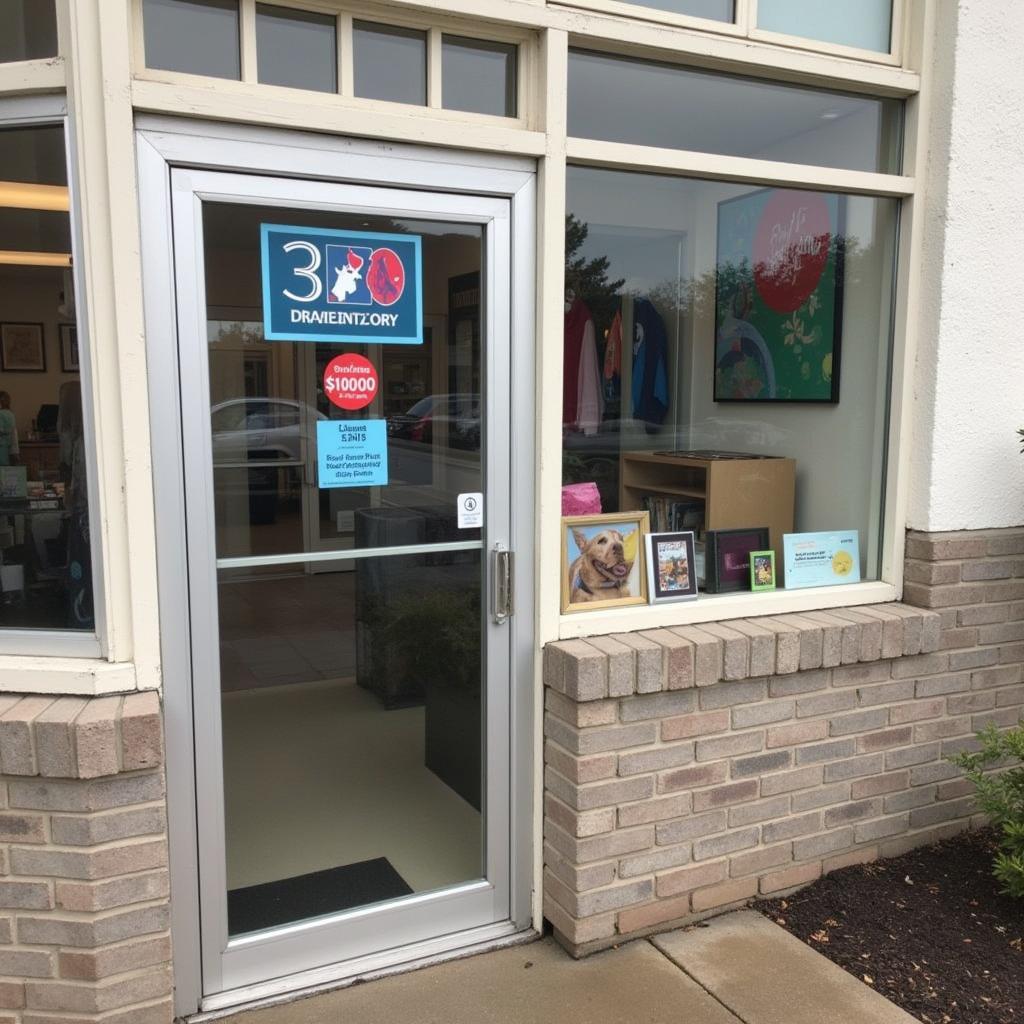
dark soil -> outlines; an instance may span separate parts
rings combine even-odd
[[[761,901],[756,908],[926,1024],[1024,1024],[1024,902],[1002,894],[990,871],[996,838],[990,830],[972,832],[889,860],[843,869],[784,899]]]

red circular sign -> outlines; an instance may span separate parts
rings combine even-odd
[[[775,192],[765,205],[756,229],[753,252],[755,281],[758,292],[767,306],[777,313],[791,313],[802,305],[817,286],[828,259],[832,232],[828,206],[824,197],[815,193],[781,190]]]
[[[377,394],[379,383],[377,371],[367,358],[354,353],[346,353],[334,357],[325,368],[323,380],[324,393],[333,404],[345,410],[357,410],[369,405]]]
[[[405,279],[405,269],[399,257],[391,248],[377,248],[372,254],[366,280],[374,301],[382,306],[391,306],[400,299],[404,291]]]

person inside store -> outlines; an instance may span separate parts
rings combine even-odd
[[[0,391],[0,465],[4,466],[17,464],[20,452],[19,448],[17,424],[15,415],[11,409],[11,399],[8,391]]]

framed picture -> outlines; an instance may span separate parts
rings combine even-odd
[[[762,551],[751,551],[749,555],[750,575],[750,590],[755,591],[767,591],[776,589],[775,558],[775,552],[771,549]]]
[[[647,576],[645,566],[645,538],[649,531],[649,517],[647,512],[627,512],[616,514],[562,517],[561,607],[562,613],[647,603]]]
[[[44,372],[46,368],[43,323],[16,323],[8,322],[0,324],[0,368],[5,372]]]
[[[73,324],[59,324],[62,373],[80,373],[78,344],[77,339],[77,327]]]
[[[770,542],[768,526],[741,529],[707,530],[705,536],[705,591],[713,593],[746,590],[750,588],[750,552],[768,550]]]
[[[694,533],[691,531],[647,534],[647,567],[649,591],[650,603],[695,599],[698,595],[698,581]]]
[[[845,249],[845,196],[800,190],[763,188],[718,204],[714,401],[838,403]]]

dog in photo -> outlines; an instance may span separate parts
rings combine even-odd
[[[569,570],[572,603],[596,602],[631,597],[629,580],[634,564],[632,559],[627,559],[626,551],[627,545],[622,533],[617,529],[605,528],[589,539],[581,529],[573,529],[573,536],[580,554],[572,563]]]

